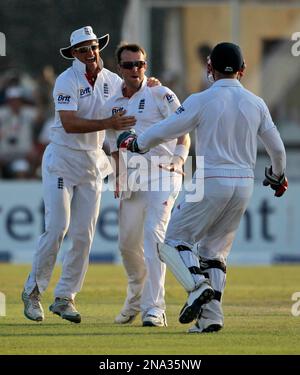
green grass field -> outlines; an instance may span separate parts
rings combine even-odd
[[[113,324],[114,317],[120,310],[125,294],[126,280],[122,266],[110,265],[93,265],[89,268],[83,290],[77,297],[77,306],[82,315],[82,323],[78,325],[65,321],[48,311],[48,307],[52,300],[53,286],[59,275],[59,269],[55,270],[50,287],[43,297],[43,304],[47,319],[42,323],[36,323],[23,318],[23,305],[20,299],[23,284],[29,270],[29,266],[11,265],[0,264],[0,291],[6,295],[6,317],[0,317],[0,354],[173,354],[300,354],[300,318],[291,315],[292,294],[300,290],[300,266],[246,267],[229,267],[226,290],[224,297],[225,327],[220,333],[206,334],[186,334],[189,325],[181,325],[178,321],[178,314],[185,300],[185,293],[173,277],[168,273],[166,284],[166,293],[168,328],[154,328],[142,327],[139,318],[132,325],[118,326]]]

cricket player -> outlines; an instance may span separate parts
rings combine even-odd
[[[285,148],[267,107],[263,100],[244,88],[239,81],[245,70],[245,64],[240,47],[232,43],[223,42],[214,47],[208,63],[208,73],[215,82],[208,90],[190,96],[176,113],[165,120],[153,126],[138,137],[126,132],[118,138],[118,147],[125,147],[133,152],[143,152],[167,140],[177,137],[196,129],[196,155],[204,156],[204,171],[197,170],[193,180],[198,184],[204,183],[204,196],[202,200],[194,202],[183,201],[173,212],[168,227],[164,243],[159,248],[160,257],[168,266],[189,294],[187,301],[180,312],[179,321],[184,324],[197,320],[188,332],[192,333],[215,332],[224,326],[224,320],[221,302],[226,280],[226,261],[241,218],[245,211],[252,193],[258,136],[262,142],[271,159],[271,167],[266,167],[264,185],[273,188],[276,197],[281,197],[288,188],[288,182],[285,176],[286,160]],[[205,293],[211,294],[209,290],[202,288],[207,277],[214,290],[213,299],[205,302]],[[193,245],[197,243],[198,249],[197,257],[192,251]]]
[[[120,169],[125,168],[131,181],[139,180],[139,186],[127,186],[123,189],[119,180],[120,197],[121,196],[119,215],[119,246],[128,278],[127,296],[121,312],[115,319],[115,323],[122,324],[131,323],[140,311],[142,315],[142,325],[162,327],[167,326],[165,311],[166,307],[164,298],[165,292],[164,286],[166,266],[159,258],[157,252],[157,244],[163,242],[171,211],[181,186],[182,174],[182,166],[188,155],[190,143],[189,135],[184,135],[175,140],[164,142],[138,158],[130,152],[118,153],[117,138],[121,131],[111,130],[107,132],[112,154],[116,161],[118,178],[125,172]],[[125,110],[127,114],[135,117],[137,121],[135,128],[136,133],[140,134],[157,122],[169,116],[180,106],[180,102],[174,93],[166,87],[160,86],[150,88],[146,84],[147,80],[145,73],[147,68],[146,53],[142,47],[136,44],[122,44],[115,50],[119,73],[123,78],[123,85],[118,91],[106,104],[107,111],[106,116],[110,116],[114,113]],[[160,161],[165,169],[159,169]],[[155,179],[158,184],[151,184]]]
[[[72,247],[64,256],[61,276],[55,290],[55,301],[50,307],[50,311],[71,322],[80,323],[81,317],[74,304],[75,295],[81,289],[88,266],[90,248],[93,240],[100,201],[102,180],[109,172],[110,164],[102,148],[106,128],[112,128],[117,130],[128,129],[135,125],[134,116],[123,116],[124,111],[105,119],[101,119],[103,104],[120,88],[121,80],[119,76],[104,68],[99,52],[106,47],[109,41],[109,34],[97,38],[91,26],[86,26],[74,31],[70,38],[70,46],[60,49],[61,54],[64,58],[74,60],[72,65],[57,78],[53,93],[55,105],[55,120],[50,131],[51,142],[44,153],[42,165],[43,189],[45,208],[45,231],[39,239],[33,262],[32,270],[26,282],[22,295],[25,316],[34,321],[43,321],[44,313],[40,300],[40,295],[47,288],[56,260],[58,251],[67,232],[72,242]]]

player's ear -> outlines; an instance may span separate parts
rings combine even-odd
[[[214,76],[214,70],[212,66],[210,56],[208,56],[207,59],[207,78],[209,82],[213,83],[215,81]]]
[[[239,78],[241,78],[245,75],[246,65],[245,61],[244,60],[241,68],[238,73]]]
[[[210,57],[209,55],[207,58],[207,75],[211,75],[212,73],[212,68],[213,70]]]
[[[123,77],[121,70],[120,64],[118,62],[117,67],[117,72],[121,75],[119,76]]]

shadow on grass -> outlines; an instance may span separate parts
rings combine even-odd
[[[110,324],[97,324],[98,327],[106,330],[110,329],[115,332],[93,332],[90,330],[95,330],[95,324],[79,325],[70,322],[65,324],[63,322],[59,324],[47,323],[31,323],[21,324],[19,323],[15,324],[11,323],[5,324],[0,324],[1,331],[4,327],[11,328],[22,328],[22,332],[10,332],[12,333],[1,332],[1,337],[38,337],[75,336],[125,336],[141,336],[146,334],[152,336],[163,335],[161,336],[176,335],[186,335],[185,329],[182,331],[158,328],[153,327],[129,326],[116,327]],[[67,332],[58,332],[56,331],[63,329],[67,330],[70,329],[73,331]],[[55,332],[46,332],[50,329],[55,330]],[[32,329],[36,329],[38,332],[32,332]],[[75,326],[78,331],[72,330]],[[31,332],[26,332],[27,328]]]

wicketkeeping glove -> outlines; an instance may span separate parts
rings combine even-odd
[[[133,130],[129,130],[131,131],[126,131],[120,134],[117,140],[117,147],[120,148],[124,148],[132,152],[142,154],[148,151],[143,151],[143,152],[139,149],[137,141],[137,136]]]
[[[272,166],[265,168],[265,178],[263,182],[264,187],[265,186],[269,186],[274,190],[275,190],[274,196],[279,197],[281,197],[285,192],[288,188],[288,181],[284,174],[282,176],[278,177],[273,174],[272,170]]]

